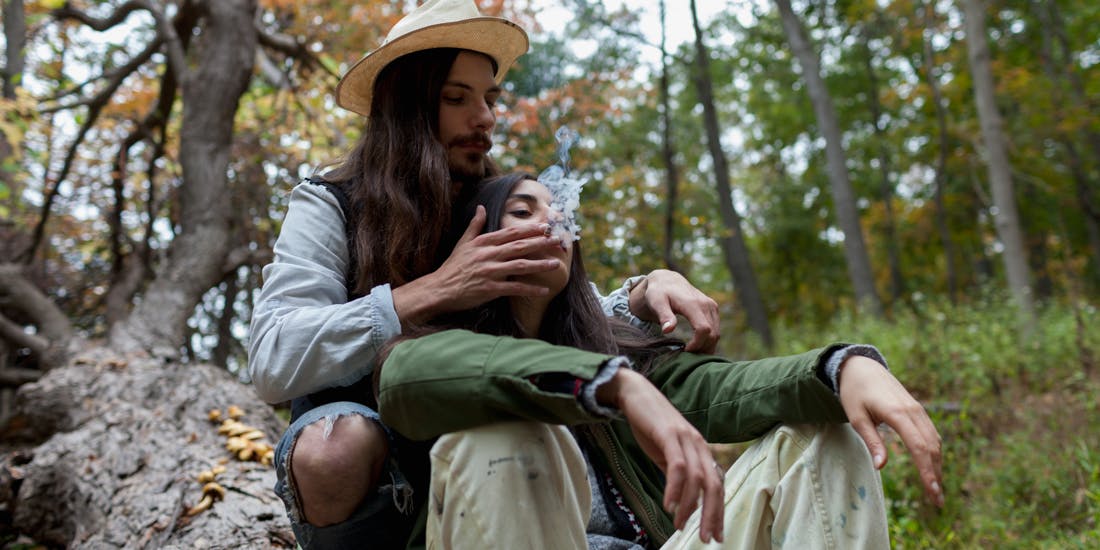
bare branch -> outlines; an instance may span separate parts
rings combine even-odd
[[[0,338],[10,343],[15,347],[20,347],[29,349],[36,354],[40,354],[47,350],[49,346],[49,341],[39,336],[26,333],[23,326],[12,321],[2,314],[0,314]]]
[[[39,335],[53,344],[65,342],[73,337],[72,325],[65,314],[36,286],[24,275],[22,266],[14,264],[0,264],[0,296],[6,297],[9,305],[29,316],[39,328]]]
[[[67,176],[75,159],[77,147],[82,143],[89,130],[96,121],[104,104],[91,104],[89,108],[88,116],[78,131],[76,137],[69,147],[60,172],[56,178],[45,198],[39,218],[34,230],[30,244],[16,259],[25,263],[30,263],[43,238],[46,224],[48,220],[52,205],[59,193],[61,184]]]
[[[125,64],[118,67],[111,71],[89,79],[67,90],[62,91],[50,97],[44,99],[44,101],[57,101],[65,97],[79,93],[83,88],[98,80],[108,80],[109,84],[104,89],[117,89],[125,78],[134,72],[143,64],[149,60],[164,43],[163,39],[158,36],[142,51]],[[53,112],[88,104],[94,102],[95,97],[82,99],[65,105],[56,105],[40,109],[44,113]]]
[[[288,89],[292,88],[292,84],[287,74],[280,68],[276,65],[262,48],[257,48],[256,53],[256,66],[260,74],[268,83],[277,88],[282,89]]]
[[[56,105],[40,109],[40,113],[50,113],[81,106],[106,105],[125,79],[151,58],[164,42],[159,38],[150,43],[144,50],[125,64],[98,78],[109,78],[108,84],[93,96],[63,105]],[[56,97],[63,97],[88,84],[84,83],[69,91],[61,93]]]
[[[68,3],[53,12],[54,18],[59,20],[70,19],[76,20],[98,31],[105,31],[123,22],[132,13],[139,10],[144,10],[150,13],[155,20],[159,35],[157,41],[163,41],[167,46],[167,54],[170,70],[176,73],[177,77],[183,77],[186,69],[184,51],[174,27],[165,15],[160,6],[145,0],[130,0],[121,5],[110,15],[104,18],[96,18],[84,12],[73,7]]]
[[[229,274],[234,271],[239,267],[246,265],[263,265],[270,262],[273,258],[273,252],[270,248],[258,249],[253,249],[246,246],[242,246],[230,251],[226,257],[222,267],[223,273]]]
[[[20,368],[6,368],[0,370],[0,387],[7,387],[11,388],[18,387],[26,383],[34,382],[41,378],[44,372],[40,370]]]
[[[176,30],[176,26],[170,21],[159,6],[143,0],[137,2],[150,12],[156,21],[159,34],[166,44],[169,71],[173,73],[178,82],[184,82],[187,74],[187,67],[185,57],[185,47]],[[183,17],[185,10],[181,8],[179,17]]]
[[[56,20],[74,19],[100,32],[108,30],[121,23],[132,13],[141,9],[148,9],[145,2],[135,0],[131,0],[118,7],[112,14],[104,18],[96,18],[73,7],[67,1],[64,6],[53,11],[52,15]]]

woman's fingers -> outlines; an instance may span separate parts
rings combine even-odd
[[[875,469],[882,469],[888,461],[888,452],[874,422],[865,414],[849,414],[849,420],[850,424],[864,442],[872,458]]]

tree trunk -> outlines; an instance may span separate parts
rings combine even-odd
[[[20,388],[16,401],[16,411],[4,434],[5,441],[27,445],[0,457],[0,491],[15,529],[40,543],[61,547],[158,549],[167,548],[293,548],[294,539],[281,502],[272,489],[275,477],[273,468],[255,461],[242,461],[225,449],[226,438],[206,416],[211,408],[226,412],[230,404],[242,408],[245,414],[241,421],[266,435],[257,442],[270,444],[286,427],[271,408],[221,368],[203,364],[181,365],[125,358],[103,348],[92,348],[68,365],[54,370],[40,380]],[[205,511],[189,517],[185,512],[200,501],[204,488],[197,475],[220,464],[226,469],[213,479],[226,490],[224,498]]]
[[[675,160],[671,134],[672,117],[669,98],[669,75],[668,54],[666,50],[666,8],[664,0],[660,0],[659,7],[661,22],[661,41],[660,45],[661,61],[661,72],[659,82],[661,107],[660,112],[662,139],[662,157],[665,167],[667,192],[665,222],[665,240],[663,252],[666,268],[683,273],[674,256],[675,240],[675,214],[678,200],[679,174]]]
[[[2,97],[6,99],[14,99],[16,95],[15,91],[21,80],[25,65],[24,51],[26,40],[26,26],[23,0],[3,0],[2,12],[5,41],[5,63],[2,74]],[[4,185],[10,190],[18,189],[11,180],[12,175],[1,167],[15,153],[14,146],[4,132],[0,129],[0,185]],[[2,113],[0,116],[8,117],[10,113]]]
[[[3,71],[2,93],[4,98],[11,99],[15,97],[15,88],[21,84],[20,80],[25,67],[26,24],[23,0],[3,0],[3,24],[6,48],[5,65]]]
[[[253,25],[256,0],[209,0],[184,6],[203,11],[201,34],[195,37],[190,49],[196,58],[181,79],[182,99],[182,120],[180,130],[180,159],[184,181],[179,190],[180,213],[179,234],[172,242],[167,259],[128,319],[113,326],[110,335],[111,344],[121,350],[146,350],[163,357],[177,357],[186,335],[186,321],[203,294],[225,276],[222,270],[229,244],[230,218],[234,212],[229,200],[227,170],[232,146],[233,122],[239,99],[251,78],[257,40]]]
[[[902,298],[905,293],[906,287],[902,272],[893,205],[894,188],[891,178],[892,165],[888,148],[885,130],[882,126],[882,111],[878,95],[878,83],[873,64],[873,53],[870,46],[868,33],[864,32],[861,37],[864,54],[865,70],[868,77],[869,87],[867,91],[874,133],[878,146],[881,198],[884,209],[884,216],[882,224],[885,234],[891,284],[891,300],[895,302]]]
[[[766,346],[771,348],[774,343],[766,311],[751,263],[741,226],[741,219],[732,202],[732,190],[727,162],[720,141],[720,133],[710,77],[709,54],[702,40],[702,31],[698,22],[695,0],[691,0],[690,7],[695,35],[696,63],[696,83],[700,100],[704,109],[704,119],[709,149],[714,165],[720,210],[726,233],[721,239],[728,267],[733,277],[736,291],[741,304],[745,309],[748,324],[760,337]]]
[[[1071,69],[1059,69],[1059,67],[1072,67],[1074,63],[1066,41],[1063,27],[1055,2],[1033,0],[1032,6],[1043,28],[1053,30],[1049,33],[1042,33],[1040,45],[1040,59],[1044,72],[1058,96],[1056,100],[1059,107],[1069,102],[1089,112],[1089,106],[1084,96],[1079,79],[1075,79]],[[1065,152],[1067,166],[1074,181],[1078,207],[1081,211],[1088,241],[1094,279],[1100,282],[1100,203],[1095,191],[1100,189],[1097,179],[1098,175],[1096,171],[1091,172],[1092,178],[1071,134],[1062,129],[1066,123],[1064,114],[1059,108],[1055,114],[1056,132],[1058,140]],[[1056,56],[1053,45],[1052,34],[1060,38],[1062,45],[1062,56]],[[1090,141],[1095,145],[1098,141],[1094,135]],[[1100,155],[1100,147],[1093,150]],[[1083,132],[1088,140],[1089,131]],[[1063,89],[1068,89],[1070,93],[1064,94]]]
[[[1016,302],[1029,321],[1034,321],[1035,315],[1032,298],[1031,277],[1015,197],[1001,115],[996,104],[995,89],[986,34],[984,6],[982,0],[964,0],[966,34],[970,67],[974,83],[974,93],[980,122],[993,203],[995,207],[994,218],[996,230],[1004,248],[1002,255],[1009,287]]]
[[[925,30],[922,37],[922,52],[925,69],[923,73],[930,90],[937,123],[937,135],[938,139],[936,161],[934,190],[935,222],[944,252],[946,277],[950,302],[956,303],[958,288],[958,275],[955,265],[956,251],[949,227],[945,199],[947,180],[947,161],[950,145],[947,124],[947,114],[938,78],[936,74],[936,63],[931,39],[934,26],[934,8],[932,2],[927,2],[923,5]]]
[[[820,62],[788,0],[776,0],[779,9],[784,30],[793,51],[800,64],[821,134],[826,143],[827,166],[838,223],[844,235],[844,247],[850,279],[860,307],[879,317],[883,315],[882,303],[875,288],[874,279],[863,235],[854,191],[851,185],[835,108],[820,72]]]

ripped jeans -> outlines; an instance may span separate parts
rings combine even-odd
[[[399,468],[393,452],[396,435],[380,422],[378,413],[364,405],[346,401],[326,404],[308,411],[292,423],[276,446],[275,459],[277,478],[275,491],[283,501],[298,543],[305,550],[312,548],[362,548],[365,541],[370,541],[373,548],[404,548],[417,516],[412,497],[412,488]],[[337,417],[359,415],[379,423],[389,437],[391,452],[387,459],[376,491],[365,498],[353,514],[344,522],[323,527],[316,527],[302,521],[301,502],[290,469],[291,453],[303,429],[318,421],[334,422]]]

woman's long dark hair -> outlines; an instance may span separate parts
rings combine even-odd
[[[354,291],[362,295],[378,284],[389,283],[396,287],[428,273],[432,269],[440,239],[451,218],[454,188],[445,147],[438,140],[440,94],[450,70],[461,49],[430,49],[409,54],[392,62],[383,69],[375,81],[370,116],[361,139],[339,165],[323,175],[327,180],[342,184],[349,197],[355,233],[354,242],[356,262]],[[499,171],[486,157],[484,174],[493,175]]]
[[[683,341],[662,337],[655,338],[621,320],[608,317],[601,307],[583,264],[580,242],[574,240],[569,280],[563,290],[552,299],[542,321],[538,338],[553,344],[569,346],[599,353],[630,356],[639,370],[646,371],[654,357],[682,348]],[[537,178],[529,174],[519,172],[484,179],[478,186],[476,194],[464,205],[457,205],[449,233],[443,238],[446,243],[457,242],[473,217],[478,205],[484,206],[487,212],[483,233],[500,229],[506,202],[516,186],[524,180]],[[512,313],[509,298],[503,297],[468,311],[442,317],[432,324],[441,328],[465,328],[476,332],[517,337],[522,335],[520,327]]]

